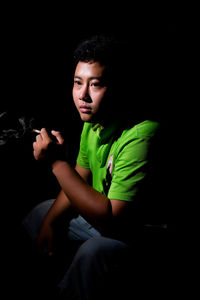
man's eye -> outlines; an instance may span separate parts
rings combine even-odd
[[[77,80],[75,80],[74,83],[76,85],[81,85],[81,81]]]
[[[101,86],[100,82],[93,82],[95,83],[91,83],[91,87],[92,86],[96,87]]]

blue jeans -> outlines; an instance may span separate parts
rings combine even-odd
[[[68,223],[67,220],[62,222],[65,227],[66,231],[66,238],[70,240],[76,240],[85,241],[90,238],[102,235],[86,221],[83,217],[79,215],[78,217],[74,218]],[[35,241],[38,235],[43,219],[55,200],[56,199],[51,199],[43,202],[39,204],[35,207],[32,210],[24,220],[23,225],[33,241]]]
[[[64,249],[64,256],[69,256],[68,251],[68,246],[70,243],[77,242],[78,247],[74,247],[74,254],[70,263],[62,274],[62,277],[57,284],[57,291],[61,299],[77,299],[81,300],[92,299],[107,299],[110,289],[110,295],[114,294],[114,288],[115,292],[119,286],[116,282],[116,279],[121,281],[128,275],[123,273],[128,272],[126,269],[129,249],[126,243],[121,241],[109,238],[103,236],[94,228],[80,215],[68,221],[62,221],[62,233],[67,246]],[[34,208],[24,220],[23,225],[33,241],[36,240],[41,224],[45,215],[55,200],[53,199],[42,202]]]

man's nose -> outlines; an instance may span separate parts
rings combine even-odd
[[[86,85],[87,86],[83,86],[80,92],[79,99],[80,100],[88,102],[91,102],[91,98],[89,94],[88,86]]]

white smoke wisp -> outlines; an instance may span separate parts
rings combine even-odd
[[[2,129],[2,131],[0,128],[0,146],[6,144],[8,140],[13,139],[18,139],[22,137],[26,134],[26,132],[32,131],[32,124],[34,120],[32,117],[30,120],[26,120],[26,118],[24,117],[20,117],[16,119],[16,124],[15,128]],[[3,118],[7,116],[7,112],[2,112],[4,113],[0,113],[0,121],[3,121]]]
[[[2,112],[4,113],[0,113],[0,120],[3,116],[7,115],[7,112]]]

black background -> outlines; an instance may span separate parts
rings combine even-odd
[[[1,90],[0,113],[7,112],[5,124],[1,119],[1,130],[15,127],[19,117],[34,118],[37,128],[45,127],[59,129],[65,132],[70,141],[71,157],[73,163],[77,153],[80,132],[82,124],[74,108],[71,94],[72,80],[72,56],[75,46],[85,37],[98,33],[112,33],[124,38],[131,40],[146,62],[145,75],[149,86],[153,87],[149,93],[149,102],[153,98],[156,90],[157,104],[156,108],[162,120],[166,120],[171,130],[173,127],[173,148],[175,155],[179,160],[168,185],[171,190],[176,187],[181,157],[180,147],[181,143],[181,138],[178,134],[184,111],[183,107],[187,92],[185,84],[185,75],[188,65],[187,54],[190,50],[189,44],[192,34],[190,14],[186,7],[163,4],[159,6],[145,5],[138,7],[130,2],[130,4],[113,4],[107,5],[100,3],[95,6],[93,2],[81,4],[59,5],[13,4],[1,9]],[[57,182],[51,173],[39,163],[33,159],[32,151],[33,133],[28,133],[20,139],[11,139],[4,145],[0,146],[1,191],[1,218],[5,235],[9,236],[10,232],[19,225],[22,219],[33,206],[43,200],[56,196],[59,189]],[[177,198],[175,192],[172,197]],[[153,80],[159,79],[158,83]]]
[[[191,118],[189,110],[191,90],[190,86],[191,74],[190,65],[193,59],[193,45],[195,38],[195,9],[169,3],[136,5],[132,2],[112,3],[91,2],[60,4],[37,4],[33,3],[25,4],[3,4],[1,8],[1,30],[0,34],[1,48],[1,72],[0,113],[7,112],[0,120],[0,130],[19,127],[18,119],[23,116],[27,120],[34,118],[36,128],[46,127],[62,130],[70,146],[71,162],[74,163],[77,154],[80,134],[82,124],[73,105],[71,93],[72,83],[72,56],[74,48],[82,39],[93,34],[102,33],[112,33],[132,41],[143,64],[145,78],[143,87],[150,101],[156,98],[155,112],[166,126],[168,132],[169,144],[173,158],[170,164],[170,177],[166,177],[166,189],[162,194],[170,199],[171,207],[173,211],[172,230],[176,231],[177,240],[181,232],[186,232],[189,219],[188,214],[183,215],[185,203],[185,193],[188,182],[185,182],[187,161],[185,157],[187,129]],[[3,249],[2,262],[5,266],[4,281],[8,284],[13,273],[13,260],[16,260],[16,247],[20,249],[17,240],[18,229],[24,217],[37,203],[56,196],[59,190],[58,183],[49,170],[33,159],[32,146],[35,134],[28,132],[19,139],[10,138],[6,144],[0,146],[0,191],[1,249]],[[132,93],[133,82],[129,79],[128,87]],[[132,59],[138,59],[134,54]],[[178,246],[177,252],[182,251]],[[20,273],[18,268],[15,275]],[[132,56],[129,52],[127,57]]]

